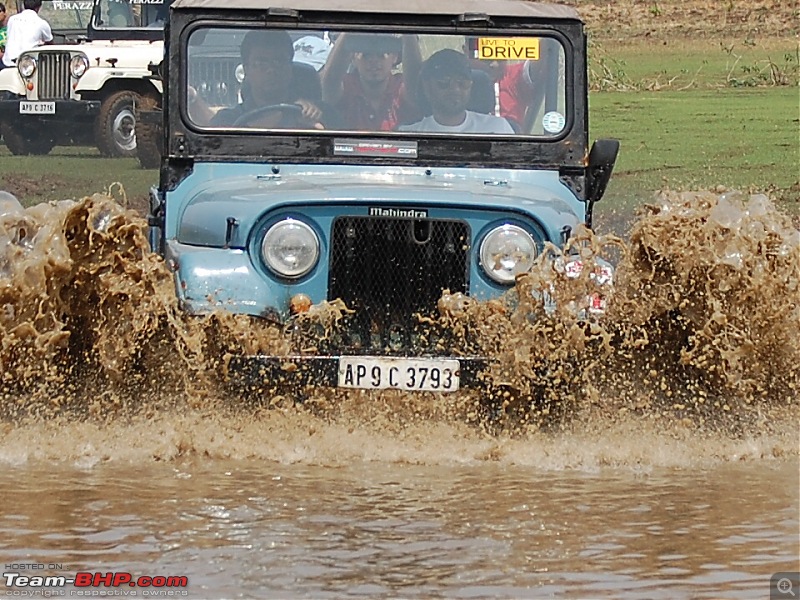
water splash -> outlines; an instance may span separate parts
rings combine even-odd
[[[623,460],[601,441],[649,431],[698,445],[698,436],[714,430],[739,441],[758,438],[753,455],[797,454],[798,392],[800,377],[800,233],[766,196],[727,192],[663,192],[641,212],[626,241],[582,231],[571,242],[585,267],[576,277],[566,277],[562,262],[542,259],[503,299],[480,303],[458,295],[445,295],[440,304],[440,322],[496,361],[490,375],[498,402],[489,412],[474,392],[447,396],[307,389],[302,407],[283,396],[244,398],[231,394],[225,380],[227,359],[237,353],[289,353],[293,342],[276,324],[221,312],[199,318],[181,312],[173,290],[173,275],[160,257],[149,252],[142,218],[101,194],[78,201],[22,208],[13,197],[0,196],[0,408],[6,423],[5,447],[31,427],[50,440],[54,430],[70,430],[72,439],[86,439],[86,451],[99,459],[113,447],[139,448],[142,428],[152,427],[149,455],[167,459],[193,452],[320,460],[319,453],[353,457],[363,454],[363,448],[392,447],[388,454],[412,461],[442,453],[424,445],[447,430],[450,451],[479,460],[519,460],[531,450],[526,441],[553,457],[578,443],[613,462]],[[574,318],[589,308],[598,257],[613,261],[617,267],[605,314],[587,320]],[[539,429],[543,426],[565,432],[559,451]],[[122,442],[86,432],[111,425]],[[267,431],[269,447],[252,447]],[[748,453],[725,446],[728,458]],[[650,440],[651,449],[674,446]],[[120,421],[128,422],[128,435],[120,434]],[[82,452],[75,441],[67,456]],[[555,301],[546,311],[543,296]],[[307,447],[307,439],[327,441]],[[571,464],[563,455],[556,464]]]

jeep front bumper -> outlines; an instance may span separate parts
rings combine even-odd
[[[228,365],[228,378],[237,386],[247,388],[273,387],[294,388],[309,385],[350,389],[376,389],[412,392],[426,391],[441,393],[453,392],[466,388],[478,388],[484,386],[484,379],[481,374],[489,365],[489,361],[481,357],[449,356],[412,356],[404,357],[344,355],[340,356],[278,356],[253,355],[232,357]]]
[[[7,123],[12,122],[24,126],[28,123],[37,125],[44,124],[61,124],[71,126],[78,123],[91,123],[100,112],[101,101],[77,100],[30,101],[23,97],[6,94],[4,98],[0,99],[0,119]]]

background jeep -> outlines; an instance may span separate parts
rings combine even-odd
[[[563,246],[581,224],[591,225],[592,208],[605,191],[619,148],[616,140],[600,140],[589,148],[586,39],[582,21],[570,7],[517,1],[487,2],[476,0],[431,4],[386,0],[375,7],[356,1],[331,5],[321,0],[285,0],[267,8],[253,0],[175,0],[171,6],[168,51],[161,73],[166,83],[162,163],[159,186],[151,196],[151,243],[173,271],[180,305],[191,314],[224,310],[300,332],[287,352],[253,351],[243,340],[219,351],[234,357],[226,363],[228,373],[261,389],[287,382],[347,388],[445,392],[480,384],[486,358],[436,326],[444,297],[489,301],[504,296],[549,248]],[[328,95],[358,76],[356,61],[387,61],[411,111],[393,122],[367,115],[370,125],[347,123],[354,101]],[[195,74],[226,41],[232,56],[238,46],[258,49],[241,53],[243,65],[239,93],[205,95]],[[514,127],[485,72],[494,62],[514,71],[525,91]],[[335,43],[320,69],[292,58],[292,42],[299,33]],[[427,128],[455,104],[471,127]],[[303,329],[323,314],[333,315],[316,337]],[[578,260],[568,257],[567,277],[583,268]],[[333,55],[346,57],[335,71]],[[314,103],[322,115],[302,107]]]
[[[85,43],[41,46],[24,53],[17,59],[17,69],[0,70],[0,128],[7,146],[13,154],[46,154],[56,145],[95,145],[104,156],[136,156],[136,110],[159,105],[161,96],[161,83],[151,79],[149,65],[160,63],[163,55],[163,32],[169,0],[142,2],[135,0],[94,0]],[[53,3],[54,11],[81,9],[83,2]]]
[[[197,56],[188,74],[189,84],[205,105],[216,107],[226,106],[239,101],[240,86],[243,76],[239,48],[242,35],[224,35],[219,32],[210,32],[208,38],[203,40],[202,51]],[[163,116],[160,100],[157,104],[149,103],[140,103],[137,108],[136,116],[137,130],[137,156],[142,167],[153,169],[159,167],[162,154]],[[152,80],[162,85],[163,62],[150,66]]]

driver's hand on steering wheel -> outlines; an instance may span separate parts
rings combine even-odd
[[[320,120],[322,116],[322,110],[312,102],[304,99],[298,99],[293,103],[301,107],[303,117],[313,124],[313,128],[318,129],[324,129],[324,127]]]

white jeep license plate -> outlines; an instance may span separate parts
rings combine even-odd
[[[55,102],[43,102],[21,101],[19,107],[19,114],[56,114],[56,106]]]
[[[339,358],[338,373],[338,386],[344,388],[367,389],[394,389],[408,391],[428,391],[451,392],[459,389],[460,362],[456,359],[400,358],[370,357],[366,356],[344,356]]]

